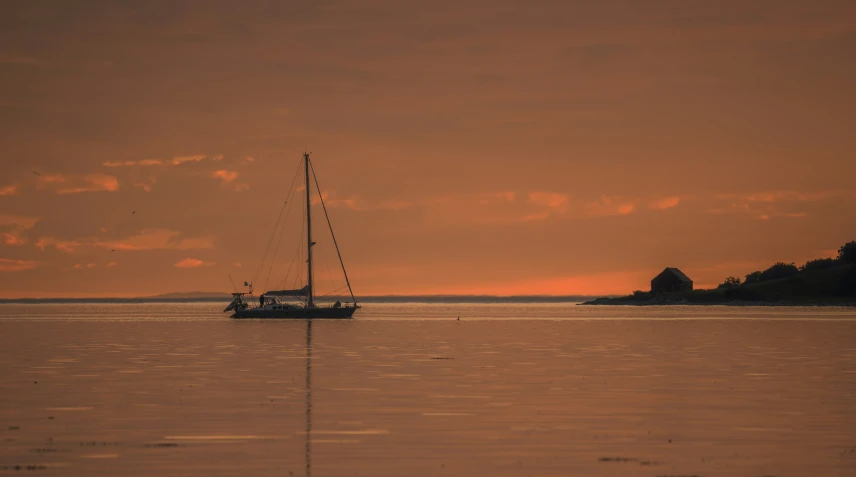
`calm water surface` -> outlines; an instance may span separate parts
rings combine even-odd
[[[353,321],[232,321],[220,312],[225,304],[0,305],[0,474],[23,472],[43,475],[298,476],[851,476],[856,475],[856,309],[687,307],[650,308],[559,305],[469,305],[367,304]]]

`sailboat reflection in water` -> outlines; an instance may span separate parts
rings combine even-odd
[[[306,470],[305,477],[311,477],[311,411],[312,407],[311,402],[311,370],[312,348],[312,321],[307,319],[306,348],[306,384],[305,389],[306,411],[305,444],[305,462]]]
[[[358,308],[344,265],[314,170],[308,153],[303,154],[302,168],[304,173],[305,209],[303,226],[305,233],[305,250],[303,239],[294,255],[292,263],[305,251],[307,264],[305,281],[301,288],[269,290],[259,296],[258,306],[254,306],[252,282],[243,282],[249,289],[248,293],[238,292],[232,293],[233,300],[223,312],[235,311],[231,318],[263,318],[286,319],[335,318],[351,318]],[[310,171],[313,178],[336,251],[351,301],[343,303],[337,299],[334,304],[324,305],[317,304],[313,280],[313,247],[317,245],[312,239],[312,208]],[[291,202],[300,168],[292,181],[291,189],[278,217],[262,261],[262,265],[270,250],[272,244],[277,243],[270,267],[273,268],[279,244],[282,238],[290,207],[283,221],[283,213]],[[295,278],[299,283],[303,279],[298,265],[298,272]],[[343,291],[344,286],[327,294]],[[283,282],[287,281],[291,268]],[[260,264],[256,277],[262,268]]]

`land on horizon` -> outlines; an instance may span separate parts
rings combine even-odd
[[[821,258],[809,261],[799,267],[792,263],[779,262],[765,269],[748,273],[744,280],[731,276],[726,278],[717,288],[662,292],[653,289],[648,292],[638,290],[627,296],[605,297],[585,302],[586,305],[703,305],[722,304],[745,305],[813,305],[856,306],[856,240],[841,246],[837,258]]]

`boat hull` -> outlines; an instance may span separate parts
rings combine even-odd
[[[230,317],[236,319],[350,319],[358,308],[354,307],[342,307],[338,308],[328,307],[320,307],[316,308],[294,308],[277,310],[254,308],[243,310],[238,310]]]

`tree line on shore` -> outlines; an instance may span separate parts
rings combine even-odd
[[[748,285],[795,276],[803,272],[810,272],[828,269],[846,265],[856,265],[856,241],[851,241],[839,247],[837,258],[821,258],[808,261],[803,265],[798,267],[793,263],[778,262],[770,267],[762,271],[754,271],[746,275],[742,282],[739,277],[729,276],[716,288],[721,289],[735,289],[745,285]]]

